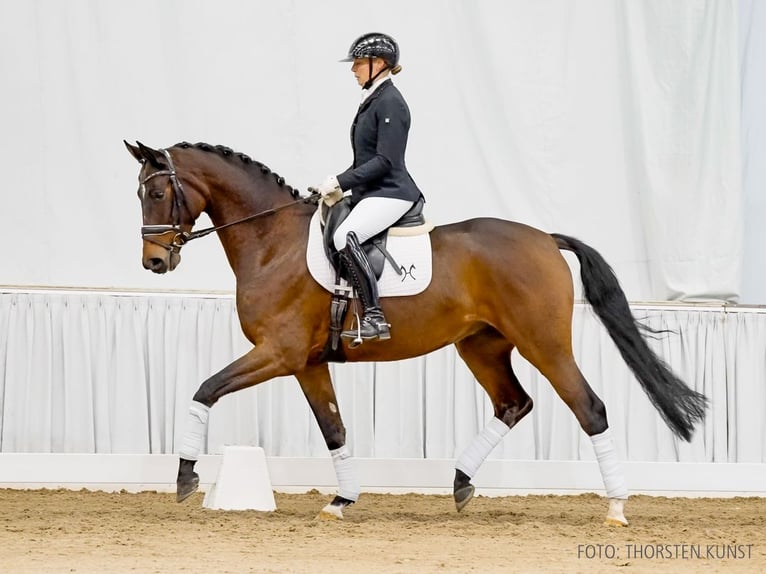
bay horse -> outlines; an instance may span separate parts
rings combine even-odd
[[[571,335],[574,295],[572,274],[560,250],[572,251],[578,258],[584,294],[654,406],[676,436],[689,441],[695,425],[705,417],[707,398],[686,386],[649,347],[613,271],[597,251],[575,238],[545,232],[526,225],[494,218],[479,218],[436,227],[431,232],[433,271],[431,283],[422,293],[407,297],[384,297],[381,305],[392,326],[393,339],[351,347],[342,342],[346,361],[393,361],[423,355],[452,343],[492,402],[495,415],[457,460],[452,492],[458,512],[473,498],[472,476],[502,437],[532,409],[533,403],[512,369],[511,352],[515,349],[545,376],[591,439],[609,500],[606,524],[627,525],[623,508],[629,493],[614,447],[604,404],[585,380],[573,357]],[[199,478],[193,468],[207,436],[208,410],[224,395],[282,376],[295,375],[330,450],[338,482],[338,493],[320,512],[320,516],[342,518],[344,509],[357,500],[360,490],[324,351],[329,336],[331,295],[310,277],[306,257],[310,218],[318,208],[261,163],[223,146],[182,143],[161,150],[123,142],[140,165],[138,193],[142,208],[143,267],[158,274],[174,270],[179,263],[183,244],[216,231],[236,278],[236,306],[242,330],[254,348],[203,382],[193,397],[179,454],[177,501],[182,501],[198,489]],[[214,224],[206,230],[191,231],[203,210]]]

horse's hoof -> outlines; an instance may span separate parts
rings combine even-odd
[[[315,519],[322,520],[343,520],[342,506],[330,503],[325,506],[320,512]]]
[[[199,477],[195,474],[190,480],[182,481],[177,481],[177,502],[179,503],[185,500],[197,491],[199,486]]]
[[[355,503],[355,501],[336,495],[331,502],[324,507],[317,516],[316,518],[320,520],[343,520],[343,509]]]
[[[457,511],[459,512],[470,502],[474,495],[475,487],[471,484],[462,487],[455,490],[453,494],[456,506]]]
[[[628,522],[624,515],[624,509],[625,499],[609,498],[609,509],[604,524],[606,526],[628,527]]]

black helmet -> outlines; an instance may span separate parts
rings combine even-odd
[[[397,43],[391,36],[381,33],[368,33],[361,36],[354,41],[349,49],[347,57],[340,61],[347,62],[359,58],[377,57],[383,59],[389,67],[393,68],[397,66],[399,59],[399,48]]]

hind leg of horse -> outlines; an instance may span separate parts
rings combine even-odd
[[[592,442],[609,501],[609,507],[605,524],[619,526],[629,525],[624,515],[624,503],[628,496],[627,484],[617,456],[612,435],[608,425],[606,409],[604,404],[589,385],[577,366],[570,352],[564,353],[560,352],[548,354],[546,358],[526,356],[551,383],[557,393],[569,407]],[[554,360],[545,360],[550,356]]]
[[[523,389],[512,368],[510,357],[513,345],[494,329],[488,328],[456,343],[458,352],[490,398],[494,409],[494,416],[474,439],[457,460],[453,491],[457,511],[462,510],[473,497],[474,487],[470,481],[488,455],[516,423],[532,410],[533,404],[532,400]]]
[[[179,452],[180,456],[177,480],[177,501],[182,502],[198,489],[199,478],[194,468],[199,455],[203,448],[207,435],[209,410],[221,397],[232,392],[252,386],[278,376],[292,374],[284,363],[274,358],[281,355],[265,344],[256,347],[202,383],[195,394],[187,416],[186,429]]]
[[[360,486],[355,472],[354,463],[346,445],[346,432],[342,421],[327,363],[308,368],[295,374],[316,419],[332,457],[338,483],[338,493],[331,502],[324,507],[317,518],[326,519],[343,519],[343,509],[357,501],[360,491]]]

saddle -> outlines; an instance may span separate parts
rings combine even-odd
[[[345,362],[345,354],[340,343],[340,337],[349,302],[349,290],[340,285],[340,278],[349,281],[348,273],[341,261],[340,255],[334,245],[333,236],[338,227],[350,213],[352,208],[350,196],[345,198],[329,207],[323,204],[321,216],[324,250],[335,271],[336,276],[335,287],[331,301],[330,314],[331,318],[330,335],[319,359],[337,362]],[[387,259],[399,276],[404,272],[386,248],[388,228],[363,243],[362,246],[372,267],[377,281],[381,276]],[[394,228],[417,227],[425,224],[425,219],[422,212],[425,201],[422,196],[409,211],[390,227]]]
[[[337,274],[344,279],[348,280],[344,266],[340,262],[340,257],[334,245],[333,236],[339,225],[347,218],[352,209],[351,197],[344,197],[343,199],[330,207],[323,204],[322,219],[324,223],[322,229],[325,252]],[[397,273],[401,275],[401,269],[386,248],[388,228],[363,243],[362,246],[374,271],[376,279],[380,279],[386,260],[390,263]],[[390,227],[395,228],[417,227],[426,223],[423,214],[424,198],[421,197],[410,210]]]

